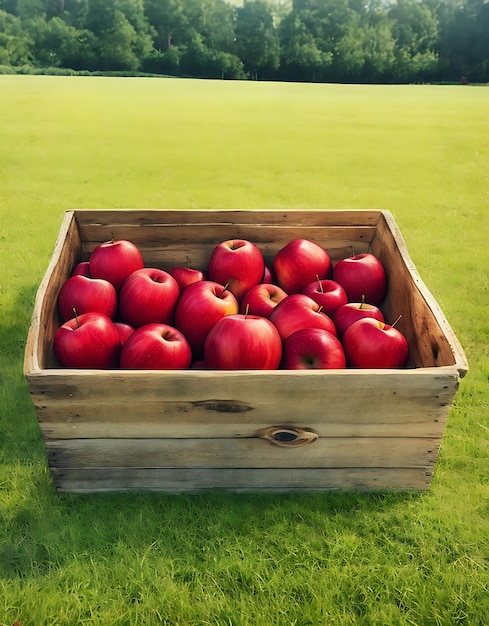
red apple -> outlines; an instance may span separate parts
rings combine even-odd
[[[205,340],[209,331],[218,320],[225,316],[238,313],[239,305],[234,295],[221,284],[211,281],[200,281],[191,285],[181,294],[175,309],[175,325],[186,337],[191,347],[194,358],[199,360],[203,357]]]
[[[276,278],[272,268],[270,265],[265,265],[265,267],[263,277],[261,282],[267,284],[277,284]]]
[[[135,271],[144,267],[144,263],[142,255],[137,246],[132,242],[125,240],[116,240],[103,243],[96,246],[92,252],[90,258],[90,267],[91,273],[94,278],[103,278],[113,284],[117,291],[119,291],[123,283],[130,274]]]
[[[329,279],[318,279],[305,287],[302,293],[310,297],[323,307],[323,311],[331,318],[339,307],[348,302],[348,299],[346,293],[341,285],[334,281]]]
[[[116,321],[114,323],[118,331],[121,342],[121,347],[125,343],[135,330],[133,326],[125,323]]]
[[[205,280],[206,277],[203,271],[189,267],[188,263],[187,266],[179,266],[172,268],[169,272],[172,277],[176,280],[179,286],[181,292],[190,285],[196,282]]]
[[[78,315],[90,312],[96,312],[106,314],[110,319],[114,318],[117,308],[117,294],[113,285],[109,282],[103,279],[95,279],[79,274],[68,278],[63,284],[58,295],[58,309],[63,322],[70,320],[74,317],[74,308]]]
[[[279,331],[283,342],[293,333],[298,330],[305,328],[321,328],[336,336],[336,330],[333,322],[329,316],[322,312],[321,307],[311,298],[303,294],[292,294],[280,302],[273,310],[269,318]]]
[[[71,273],[72,276],[77,275],[82,275],[91,278],[90,263],[89,261],[83,261],[85,262],[80,262],[76,264]]]
[[[241,239],[232,239],[220,243],[213,251],[208,266],[208,275],[210,280],[226,286],[239,302],[248,290],[262,281],[265,265],[263,255],[257,246],[249,241]]]
[[[72,318],[58,328],[54,336],[54,352],[62,365],[69,368],[81,368],[108,369],[117,367],[121,346],[119,334],[112,320],[106,315],[95,312],[89,312]]]
[[[119,298],[119,319],[137,328],[150,323],[160,323],[169,324],[173,322],[173,316],[175,307],[180,294],[180,290],[177,281],[166,271],[156,268],[144,268],[135,271],[125,280],[121,288]]]
[[[244,296],[241,302],[240,309],[240,313],[245,314],[256,315],[268,318],[273,310],[281,300],[288,296],[279,286],[269,283],[262,283],[251,288]]]
[[[286,369],[342,369],[346,367],[346,360],[343,347],[340,341],[328,331],[317,328],[309,328],[296,331],[284,342],[283,348],[282,367]]]
[[[348,365],[355,368],[401,368],[406,364],[408,353],[408,342],[402,333],[396,328],[373,318],[365,318],[355,322],[346,330],[342,340]]]
[[[123,345],[120,356],[120,368],[125,369],[148,369],[163,370],[176,369],[180,370],[188,368],[192,360],[192,355],[190,347],[184,335],[175,328],[167,324],[153,323],[138,327]]]
[[[304,239],[295,239],[287,244],[277,252],[273,261],[273,268],[278,284],[286,293],[291,294],[301,293],[304,288],[318,277],[321,279],[330,277],[332,270],[332,263],[327,251],[318,244],[312,241]]]
[[[371,253],[364,253],[355,255],[342,259],[335,264],[333,271],[333,278],[337,282],[344,288],[350,302],[357,302],[361,301],[363,296],[365,301],[378,306],[382,301],[385,295],[387,287],[387,283],[385,270],[379,259]]]
[[[278,330],[268,319],[260,316],[236,314],[223,317],[213,326],[208,335],[205,344],[205,361],[209,369],[240,370],[246,369],[261,370],[272,370],[277,369],[280,363],[282,351],[282,342]]]
[[[373,318],[384,323],[384,317],[382,312],[377,306],[363,302],[348,302],[337,309],[333,317],[333,321],[337,331],[337,336],[341,338],[347,328],[357,320],[365,318]]]

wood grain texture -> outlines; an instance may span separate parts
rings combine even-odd
[[[228,438],[202,439],[99,439],[55,440],[47,442],[47,454],[51,465],[58,468],[69,467],[103,468],[110,467],[168,468],[313,468],[428,467],[434,464],[438,451],[439,441],[430,438],[410,437],[393,438],[385,437],[351,437],[321,438],[303,447],[285,449],[263,439],[251,437],[242,439]]]
[[[177,492],[219,488],[238,490],[427,489],[453,399],[467,367],[465,355],[440,308],[416,271],[395,221],[389,211],[255,210],[145,210],[75,210],[65,215],[49,266],[37,294],[25,355],[24,368],[57,488],[61,491],[148,490]],[[382,306],[388,322],[403,314],[399,327],[407,336],[410,348],[409,367],[401,370],[341,370],[216,372],[208,370],[167,371],[79,370],[60,368],[53,353],[52,339],[60,322],[56,306],[57,294],[77,261],[87,260],[95,245],[113,238],[128,238],[141,248],[147,265],[166,269],[185,262],[188,255],[193,267],[205,267],[215,245],[226,238],[251,238],[263,251],[268,263],[289,240],[300,236],[315,240],[329,251],[334,261],[354,253],[372,251],[387,267],[388,293]],[[259,437],[260,431],[275,426],[312,429],[319,439],[298,449],[285,450]]]
[[[78,228],[75,219],[74,212],[70,211],[66,213],[56,242],[51,260],[38,290],[35,301],[33,313],[26,344],[24,362],[24,373],[35,371],[41,371],[55,362],[52,344],[55,331],[61,323],[56,306],[59,291],[63,283],[70,274],[75,264],[81,260],[81,242]]]
[[[330,432],[387,435],[403,432],[404,427],[421,435],[441,435],[458,382],[456,375],[442,376],[434,369],[429,371],[411,370],[410,374],[392,371],[363,376],[353,371],[342,371],[328,378],[317,371],[303,372],[298,376],[286,372],[256,373],[188,372],[183,380],[181,372],[121,372],[117,377],[108,372],[80,372],[67,377],[63,371],[31,380],[31,392],[41,427],[46,438],[68,437],[72,438],[93,436],[96,432],[103,432],[105,437],[132,437],[185,436],[212,437],[221,432],[237,436],[251,436],[257,429],[279,424],[293,424],[300,427],[311,427],[322,435]],[[217,396],[209,397],[210,389]]]
[[[88,493],[118,491],[141,492],[194,493],[210,490],[225,490],[233,492],[285,492],[336,491],[340,490],[355,491],[425,491],[429,489],[432,478],[432,469],[416,468],[379,468],[279,469],[250,468],[244,469],[218,469],[192,468],[180,470],[156,468],[139,469],[123,468],[86,469],[82,468],[64,469],[53,468],[54,483],[60,493]]]

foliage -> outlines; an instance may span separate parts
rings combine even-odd
[[[75,70],[171,73],[176,76],[266,79],[323,82],[407,82],[450,81],[489,82],[489,3],[484,0],[389,0],[371,0],[365,3],[358,0],[246,0],[232,2],[221,0],[77,0],[0,0],[0,64],[13,66],[63,67]]]

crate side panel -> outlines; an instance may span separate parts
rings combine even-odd
[[[410,347],[410,362],[415,367],[457,366],[460,375],[464,375],[467,368],[465,356],[432,295],[422,281],[409,255],[403,238],[392,219],[381,219],[378,225],[371,250],[383,263],[386,269],[388,282],[388,296],[383,308],[387,320],[392,323],[398,316],[403,315],[397,326],[406,337]]]
[[[299,492],[348,490],[355,491],[403,490],[422,491],[429,489],[432,478],[432,470],[428,468],[372,468],[286,469],[182,469],[178,470],[157,468],[141,469],[123,468],[85,469],[73,468],[53,469],[53,477],[56,488],[60,493],[88,493],[117,491],[183,493],[196,493],[206,490],[225,490],[233,492],[268,491],[295,491]]]
[[[70,274],[73,266],[82,259],[82,245],[78,229],[73,212],[67,212],[60,230],[51,260],[37,293],[33,314],[25,350],[24,372],[27,376],[31,372],[53,366],[56,362],[53,350],[53,340],[54,334],[61,322],[58,314],[56,305],[59,291],[63,283]]]

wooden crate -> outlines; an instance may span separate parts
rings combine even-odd
[[[451,403],[468,365],[462,349],[437,303],[422,282],[410,258],[402,236],[390,212],[378,210],[184,210],[74,210],[65,216],[50,264],[38,292],[26,348],[24,369],[41,429],[54,482],[60,492],[133,491],[192,492],[209,489],[248,490],[425,490],[429,487]],[[299,235],[324,245],[334,261],[351,254],[370,251],[383,261],[388,274],[388,293],[382,307],[388,321],[403,313],[399,327],[410,343],[409,367],[401,370],[221,371],[110,371],[63,369],[57,363],[53,353],[53,336],[60,322],[56,309],[57,293],[76,262],[87,260],[95,245],[113,238],[131,240],[141,248],[146,265],[168,269],[190,257],[193,267],[205,267],[216,243],[229,238],[246,238],[258,244],[268,263],[282,246]]]

